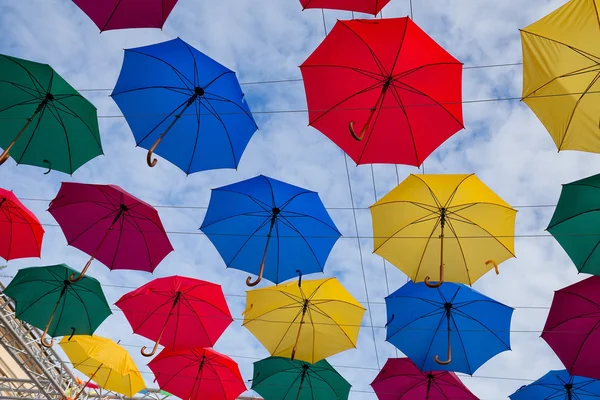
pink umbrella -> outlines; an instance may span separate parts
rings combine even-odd
[[[596,379],[600,379],[600,365],[598,355],[600,348],[600,291],[600,276],[593,276],[584,280],[564,288],[555,292],[549,314],[541,336],[555,352],[571,375],[580,376]]]
[[[165,22],[178,0],[72,0],[98,27],[101,31],[134,28],[162,28]]]
[[[61,227],[69,245],[78,248],[91,256],[85,267],[76,279],[73,273],[68,280],[74,282],[82,278],[95,258],[112,270],[117,269],[135,270],[153,272],[157,266],[173,249],[156,210],[151,206],[126,192],[116,185],[101,185],[63,182],[57,196],[50,204],[49,211]]]
[[[379,400],[396,400],[401,398],[403,400],[450,399],[457,400],[478,400],[460,380],[455,373],[446,371],[437,371],[423,372],[408,358],[389,358],[386,363],[371,385]]]

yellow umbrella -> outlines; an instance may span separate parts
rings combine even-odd
[[[553,12],[527,27],[521,30],[524,70],[522,99],[534,112],[549,132],[559,150],[576,150],[600,153],[600,140],[598,135],[600,116],[597,105],[600,98],[600,26],[598,19],[599,0],[572,0]]]
[[[125,349],[109,339],[97,336],[76,335],[69,338],[65,336],[59,343],[75,368],[87,376],[102,388],[131,397],[147,386],[133,360]],[[79,398],[80,392],[74,399]]]
[[[353,298],[335,278],[292,282],[255,290],[247,291],[247,305],[243,325],[250,330],[272,355],[305,361],[313,364],[324,358],[355,347],[365,308]]]
[[[455,175],[434,174],[411,175],[376,203],[370,207],[373,222],[374,242],[374,252],[396,266],[416,282],[424,281],[429,287],[438,287],[446,280],[470,285],[493,267],[498,274],[498,264],[514,256],[514,231],[516,211],[492,191],[473,174]],[[435,285],[429,281],[438,279]]]

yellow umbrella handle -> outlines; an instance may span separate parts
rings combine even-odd
[[[489,265],[491,263],[494,267],[496,275],[499,275],[499,271],[498,264],[493,260],[489,260],[484,264]]]
[[[443,284],[444,280],[444,264],[443,260],[444,252],[444,235],[445,217],[443,217],[441,224],[441,233],[439,237],[441,242],[440,261],[440,276],[439,281],[435,284],[430,284],[430,277],[426,276],[424,283],[430,288],[435,288],[439,287]]]

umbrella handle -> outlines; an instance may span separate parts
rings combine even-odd
[[[83,269],[76,278],[75,273],[72,273],[69,277],[69,281],[73,283],[78,281],[82,279],[85,276],[86,272],[89,268],[94,259],[93,255],[88,261]]]
[[[490,259],[491,260],[486,261],[485,265],[493,264],[493,265],[496,275],[499,275],[499,270],[498,265],[495,261]]]
[[[360,136],[356,135],[354,128],[355,121],[353,120],[349,122],[349,126],[348,126],[350,133],[355,140],[358,141],[362,141],[367,130],[368,130],[369,124],[365,124],[361,132]]]
[[[156,341],[152,350],[150,353],[146,353],[146,351],[144,351],[148,348],[145,346],[143,346],[140,352],[145,357],[150,357],[155,354],[158,348],[159,343]]]
[[[247,286],[253,287],[257,285],[262,279],[264,271],[267,254],[274,225],[275,221],[275,217],[272,217],[269,232],[267,236],[267,240],[261,263],[260,269],[258,277],[256,281],[252,282],[252,276],[247,277],[246,282]]]
[[[51,338],[49,343],[46,343],[45,339],[49,325],[50,324],[48,324],[40,339],[40,343],[43,347],[47,348],[51,348],[54,344],[54,340],[55,339]]]
[[[0,156],[0,165],[4,164],[9,158],[10,156],[9,152],[11,146],[8,146],[10,147],[3,151],[3,152]]]
[[[250,276],[247,277],[246,282],[247,286],[248,286],[252,287],[257,285],[262,279],[263,274],[264,270],[264,262],[261,264],[261,268],[257,279],[253,282],[252,281],[252,277]]]
[[[440,270],[439,277],[440,275],[439,281],[435,284],[429,283],[431,278],[427,275],[424,281],[425,285],[430,288],[438,288],[443,284],[444,280],[444,261],[443,263],[444,248],[443,243],[444,245],[444,225],[445,221],[443,219],[441,225],[441,230],[440,239],[441,243],[440,256]]]
[[[148,151],[147,156],[147,163],[149,167],[154,167],[157,163],[158,160],[156,158],[152,159],[153,157],[153,153],[161,142],[164,136],[164,134],[163,134],[156,140],[152,146]]]

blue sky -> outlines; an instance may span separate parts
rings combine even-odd
[[[369,384],[387,358],[397,356],[394,347],[384,342],[385,330],[378,328],[385,324],[384,296],[407,281],[401,272],[372,253],[372,239],[361,239],[359,250],[348,185],[350,176],[359,236],[372,235],[368,206],[397,185],[396,170],[393,166],[356,166],[349,158],[347,170],[343,153],[321,133],[307,126],[307,113],[255,113],[259,127],[240,162],[239,169],[203,172],[187,176],[164,159],[152,170],[145,164],[145,150],[136,147],[132,135],[114,102],[108,96],[119,74],[124,48],[138,47],[178,37],[235,71],[242,82],[300,78],[299,66],[324,37],[321,10],[302,11],[298,0],[217,1],[180,0],[163,30],[111,31],[99,34],[96,26],[68,0],[31,0],[0,3],[0,53],[48,63],[77,89],[108,89],[83,92],[98,107],[99,119],[105,153],[77,171],[73,177],[55,172],[45,176],[42,169],[14,165],[12,159],[0,168],[0,187],[14,190],[18,197],[40,199],[24,201],[46,225],[56,223],[45,210],[63,181],[116,184],[151,204],[206,207],[212,188],[262,174],[319,192],[344,237],[335,246],[325,270],[327,276],[336,276],[358,301],[366,301],[364,274],[371,304],[364,320],[357,348],[328,359],[353,386],[352,399],[375,399]],[[443,144],[425,163],[426,173],[474,173],[513,206],[556,204],[562,184],[599,172],[600,157],[578,152],[557,152],[549,136],[532,112],[518,101],[464,104],[465,129]],[[502,264],[499,277],[490,272],[473,286],[494,299],[517,308],[513,316],[512,350],[495,357],[476,372],[475,377],[460,376],[479,398],[489,400],[504,399],[523,384],[563,365],[539,336],[554,291],[585,277],[579,276],[560,246],[551,238],[516,238],[516,258]],[[510,63],[521,61],[519,30],[565,2],[554,0],[419,0],[413,6],[415,22],[467,66]],[[209,240],[198,232],[204,215],[203,208],[158,208],[167,231],[189,233],[169,235],[175,249],[156,270],[154,276],[185,275],[221,284],[235,319],[244,310],[245,272],[227,270]],[[464,70],[464,100],[521,95],[521,66]],[[242,86],[252,111],[301,110],[306,108],[302,82]],[[237,319],[214,348],[236,359],[246,380],[252,377],[252,362],[269,355]],[[2,273],[13,276],[20,267],[64,263],[81,269],[88,256],[68,246],[59,228],[47,226],[42,259],[12,261]],[[150,342],[133,334],[120,311],[116,311],[96,333],[121,341],[129,348],[150,387],[156,387],[138,348]],[[89,273],[103,282],[109,303],[113,303],[124,293],[152,279],[151,274],[109,270],[96,262]],[[554,208],[518,207],[517,234],[543,234]],[[409,0],[393,0],[383,11],[384,17],[407,16]],[[350,13],[325,11],[328,29],[337,19],[351,18]],[[419,171],[414,167],[399,166],[400,179]]]

